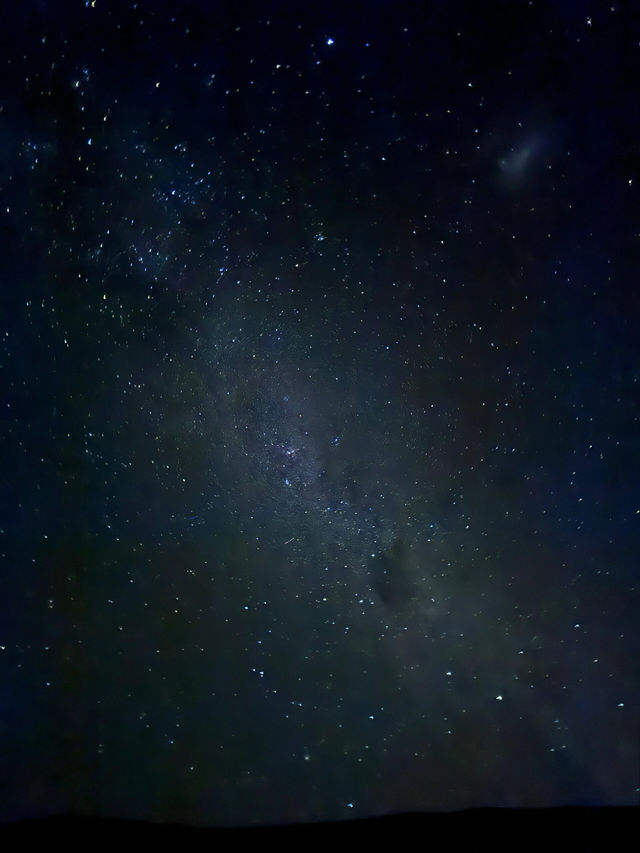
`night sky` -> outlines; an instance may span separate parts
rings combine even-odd
[[[0,495],[0,820],[68,813],[214,826],[345,819],[405,811],[446,811],[478,806],[630,805],[638,802],[638,570],[640,169],[639,20],[632,2],[193,2],[41,1],[6,8],[0,38]]]

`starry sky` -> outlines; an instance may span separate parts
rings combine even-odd
[[[348,819],[404,811],[446,811],[479,806],[629,805],[638,802],[638,335],[639,19],[623,2],[275,2],[40,1],[14,4],[0,33],[1,418],[0,819],[71,813],[214,826]]]

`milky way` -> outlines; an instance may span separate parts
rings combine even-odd
[[[307,566],[339,561],[363,573],[372,553],[386,550],[404,526],[402,509],[421,485],[412,466],[410,420],[396,388],[388,391],[390,399],[371,401],[371,387],[385,388],[389,376],[373,373],[378,365],[353,351],[350,360],[331,369],[323,358],[304,356],[299,330],[292,345],[267,350],[263,335],[244,334],[241,340],[210,366],[217,379],[217,394],[208,401],[207,429],[214,438],[211,461],[216,481],[233,508],[252,523],[248,526],[269,545],[287,543],[298,561]],[[222,466],[217,460],[213,448],[222,448]],[[330,336],[317,347],[331,346]],[[287,335],[286,322],[280,326]]]

